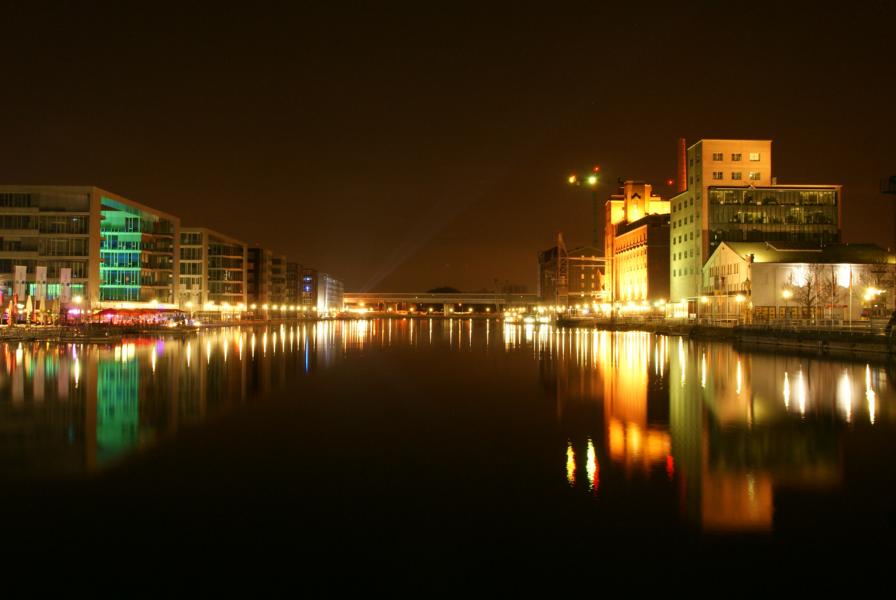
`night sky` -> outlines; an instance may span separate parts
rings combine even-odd
[[[896,45],[893,40],[896,11],[885,3],[843,3],[837,12],[820,12],[819,3],[784,8],[750,3],[698,8],[667,4],[659,11],[631,1],[625,11],[597,2],[577,6],[509,4],[484,10],[479,3],[343,4],[342,8],[306,9],[299,3],[186,6],[176,3],[11,2],[1,1],[0,183],[96,185],[177,215],[185,225],[204,225],[282,253],[344,279],[347,290],[420,291],[445,284],[471,291],[515,282],[535,290],[537,252],[552,245],[556,231],[563,231],[569,246],[590,242],[590,197],[565,183],[569,172],[599,164],[604,175],[603,195],[613,193],[617,177],[648,180],[666,197],[665,180],[675,175],[676,138],[772,138],[774,171],[779,183],[843,183],[845,240],[893,245],[894,218],[890,199],[878,193],[880,179],[896,173]]]

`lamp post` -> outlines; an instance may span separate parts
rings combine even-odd
[[[743,304],[746,298],[742,294],[738,294],[735,296],[735,300],[737,308],[737,318],[738,326],[741,322],[741,318],[743,313]]]
[[[82,311],[81,306],[83,302],[82,296],[77,295],[72,298],[73,303],[77,306],[77,315],[78,317],[77,322],[80,324],[82,321]]]
[[[782,291],[782,296],[785,301],[785,314],[786,320],[789,324],[789,300],[793,297],[793,293],[790,289],[786,289]],[[777,295],[776,297],[776,313],[777,311]]]

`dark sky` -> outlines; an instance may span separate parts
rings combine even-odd
[[[877,192],[880,179],[896,172],[896,44],[892,41],[896,11],[884,3],[843,3],[835,12],[822,12],[819,3],[783,7],[717,2],[703,6],[667,3],[662,10],[629,1],[622,10],[605,3],[480,6],[487,3],[341,3],[339,8],[304,9],[301,3],[186,6],[180,3],[11,2],[0,0],[0,183],[93,184],[181,216],[186,225],[206,225],[342,277],[348,290],[418,291],[445,284],[468,290],[494,287],[494,279],[535,286],[537,254],[562,230],[570,246],[590,241],[589,195],[564,183],[569,171],[600,163],[606,183],[619,177],[649,180],[666,196],[665,179],[674,176],[676,138],[773,138],[774,173],[780,183],[844,183],[844,239],[893,245],[892,203]]]

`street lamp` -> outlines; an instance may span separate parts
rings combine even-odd
[[[782,296],[785,301],[785,317],[789,322],[789,300],[793,297],[793,293],[790,289],[786,289],[782,291]],[[777,305],[776,307],[776,313],[777,311]]]

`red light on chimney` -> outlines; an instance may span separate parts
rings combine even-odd
[[[666,180],[666,184],[669,186],[671,186],[675,184],[674,179],[671,178]]]

